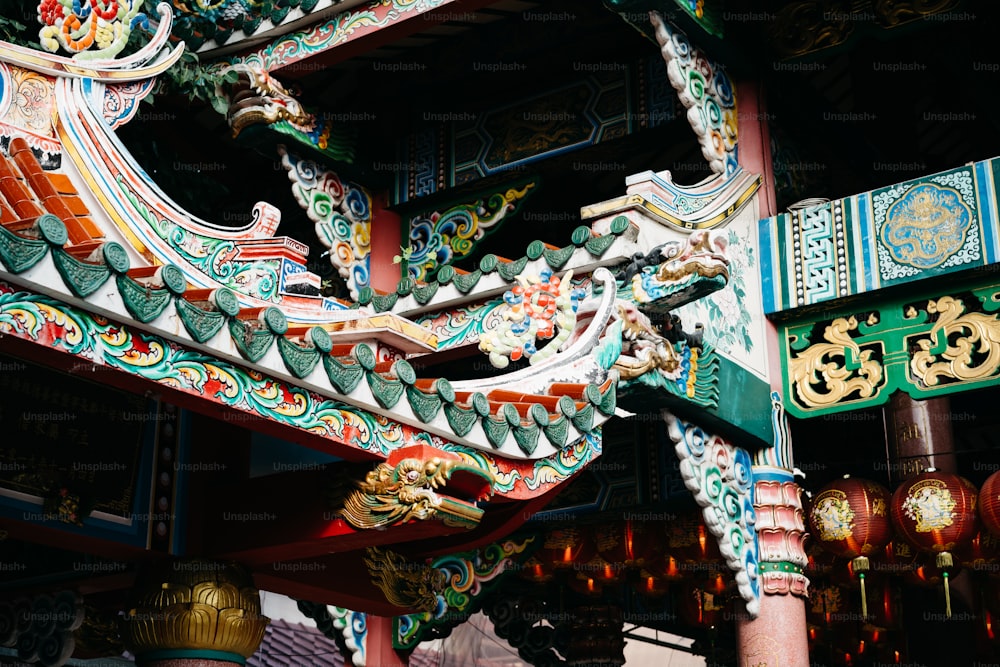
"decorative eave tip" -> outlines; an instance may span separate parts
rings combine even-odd
[[[57,77],[89,78],[106,83],[119,83],[144,80],[161,74],[178,61],[184,50],[183,42],[171,49],[165,49],[172,27],[172,13],[169,3],[160,3],[157,7],[158,20],[155,33],[148,43],[133,54],[119,59],[115,57],[125,48],[135,26],[149,26],[148,17],[141,13],[142,0],[118,0],[108,3],[104,0],[80,3],[72,0],[42,0],[38,6],[38,19],[44,25],[38,34],[43,51],[0,41],[0,60],[44,74]],[[61,48],[72,53],[72,58],[53,54]]]

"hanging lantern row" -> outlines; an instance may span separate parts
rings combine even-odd
[[[872,481],[847,477],[827,485],[810,502],[807,514],[811,534],[822,548],[835,556],[849,559],[851,573],[860,582],[863,617],[868,617],[866,579],[872,567],[871,558],[879,555],[901,571],[909,571],[916,582],[942,582],[945,590],[946,616],[951,617],[950,590],[949,581],[960,564],[979,569],[1000,557],[1000,472],[992,475],[978,492],[973,484],[960,476],[930,469],[906,481],[891,494],[884,486]],[[919,554],[934,558],[933,562],[925,562]]]
[[[522,566],[519,576],[535,583],[544,583],[553,579],[559,571],[569,574],[568,585],[580,594],[599,596],[606,586],[628,579],[639,595],[652,598],[661,597],[667,593],[669,582],[698,580],[702,589],[713,595],[721,595],[732,581],[716,540],[709,532],[699,514],[693,513],[668,521],[639,521],[627,520],[589,526],[572,525],[551,529],[545,534],[542,548]]]

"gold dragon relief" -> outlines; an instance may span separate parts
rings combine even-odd
[[[803,409],[817,409],[848,401],[875,397],[884,385],[885,372],[881,360],[881,343],[861,347],[849,333],[858,329],[858,321],[856,317],[834,319],[824,330],[822,341],[813,344],[799,352],[792,352],[789,356],[789,379],[795,400]]]
[[[380,589],[388,602],[398,607],[424,612],[443,611],[442,606],[444,602],[443,593],[448,583],[447,577],[444,571],[422,562],[411,561],[391,550],[377,547],[366,547],[364,559],[371,576],[372,583]]]

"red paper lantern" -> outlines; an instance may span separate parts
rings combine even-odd
[[[834,624],[856,619],[856,614],[849,613],[849,590],[844,586],[826,583],[811,585],[806,608],[806,613],[808,622],[820,627],[828,627]]]
[[[914,563],[914,569],[903,576],[904,582],[927,588],[932,588],[942,585],[947,580],[956,576],[960,570],[960,566],[942,567],[937,564],[936,559],[927,553],[919,553]]]
[[[986,529],[995,536],[1000,537],[1000,472],[996,472],[985,481],[979,493],[979,514]]]
[[[662,527],[656,523],[649,523],[626,520],[597,526],[594,531],[594,537],[598,551],[603,558],[613,563],[629,567],[643,567],[654,558],[660,550],[662,542]]]
[[[917,566],[916,561],[919,555],[918,551],[903,539],[896,536],[890,543],[885,546],[880,555],[873,560],[872,569],[874,573],[891,575],[893,576],[904,575],[914,570]]]
[[[621,564],[609,562],[599,555],[584,563],[578,563],[574,564],[573,568],[579,578],[588,579],[592,579],[602,584],[606,584],[615,583],[620,580],[624,573],[624,569]]]
[[[808,516],[810,532],[820,546],[840,557],[851,559],[852,574],[857,575],[861,585],[863,616],[867,617],[867,603],[865,579],[870,568],[870,557],[880,552],[891,539],[891,524],[888,507],[890,497],[887,489],[872,481],[847,477],[828,484],[811,500]]]
[[[879,643],[880,637],[890,630],[899,628],[902,614],[900,596],[900,583],[887,577],[875,577],[871,587],[870,603],[872,612],[869,622],[865,627],[869,632],[869,639],[874,643]],[[875,634],[877,630],[880,634]]]
[[[978,494],[971,482],[955,474],[929,470],[904,482],[894,493],[891,502],[891,514],[893,523],[898,533],[908,542],[919,550],[936,554],[935,565],[942,570],[946,596],[946,616],[951,617],[950,605],[949,570],[954,567],[953,551],[971,541],[979,529],[979,517],[976,509]]]
[[[568,583],[570,588],[580,594],[591,597],[599,597],[603,594],[604,586],[602,582],[598,579],[578,571],[575,575],[569,578]]]
[[[554,575],[554,568],[549,564],[543,562],[536,557],[532,557],[525,562],[518,571],[518,575],[523,579],[536,583],[544,583],[552,579]]]
[[[667,581],[679,581],[685,578],[685,571],[682,567],[683,563],[679,562],[677,558],[671,555],[661,557],[658,564],[652,566],[657,575]]]
[[[535,556],[544,563],[548,563],[557,568],[570,568],[575,564],[589,561],[595,555],[596,551],[592,541],[580,528],[573,526],[548,530],[542,549]]]
[[[646,570],[641,570],[638,580],[633,583],[634,590],[641,596],[648,598],[656,599],[665,596],[669,591],[669,584],[667,579],[657,576]]]

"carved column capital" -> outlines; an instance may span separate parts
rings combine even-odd
[[[791,595],[808,596],[809,579],[802,573],[808,560],[804,547],[807,536],[801,499],[801,491],[790,472],[786,475],[778,474],[772,469],[755,481],[754,507],[757,518],[756,524],[760,565],[760,577],[764,594],[773,595]]]

